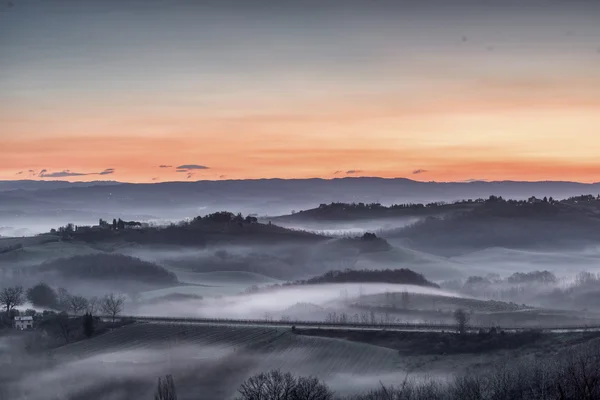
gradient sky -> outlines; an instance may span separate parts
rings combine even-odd
[[[600,181],[600,0],[442,1],[313,1],[193,1],[139,0],[132,1],[0,0],[0,149],[0,179],[115,180],[137,182],[176,180],[368,176],[401,177],[427,181],[456,181],[482,179]]]

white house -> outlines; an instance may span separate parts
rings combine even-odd
[[[14,317],[15,328],[20,330],[31,329],[33,328],[33,317],[31,316],[18,316]]]

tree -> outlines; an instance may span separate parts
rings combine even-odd
[[[112,225],[112,229],[115,230],[117,230],[117,220],[115,219],[113,219]]]
[[[85,336],[89,338],[94,334],[95,329],[95,325],[94,318],[91,313],[87,312],[86,313],[83,318],[83,328]]]
[[[470,315],[465,311],[462,309],[457,309],[454,313],[454,318],[457,325],[457,331],[461,334],[465,334],[470,319]]]
[[[24,291],[21,286],[17,286],[13,287],[4,288],[0,293],[0,304],[5,308],[7,315],[14,307],[22,305],[25,301]]]
[[[25,309],[25,315],[27,316],[36,317],[37,312],[35,310],[31,309],[27,309],[26,311]]]
[[[97,310],[98,310],[100,301],[99,300],[98,298],[94,296],[89,299],[87,303],[87,307],[86,312],[92,315],[96,314]]]
[[[56,309],[58,304],[58,296],[55,290],[48,285],[44,283],[40,283],[32,287],[27,290],[27,298],[34,306],[38,307]]]
[[[88,307],[88,300],[85,298],[81,296],[70,296],[68,300],[68,309],[73,312],[73,314],[77,315],[81,313],[87,309]]]
[[[294,400],[333,400],[333,392],[323,383],[317,377],[301,377],[297,379],[292,398]]]
[[[278,370],[273,370],[266,373],[261,373],[251,377],[244,382],[238,390],[241,396],[237,400],[254,400],[258,399],[273,400],[333,400],[333,392],[323,383],[317,377],[302,377],[296,378],[288,372],[284,373]]]
[[[69,310],[69,304],[71,296],[67,290],[63,288],[59,288],[57,292],[57,309],[61,311],[65,311]]]
[[[113,293],[105,296],[102,300],[100,306],[101,310],[107,315],[111,316],[114,324],[116,316],[122,312],[123,310],[125,299],[123,296],[116,295]]]
[[[289,372],[285,373],[278,370],[273,370],[266,373],[261,373],[251,377],[244,382],[242,384],[238,390],[241,396],[240,400],[268,399],[271,400],[290,400],[297,381]]]
[[[174,382],[172,375],[168,374],[170,375],[166,375],[164,379],[158,378],[157,389],[154,396],[155,400],[177,400],[176,388]]]
[[[53,319],[56,325],[64,338],[66,343],[69,343],[70,337],[71,328],[68,314],[65,312],[61,312],[60,314],[56,314]]]

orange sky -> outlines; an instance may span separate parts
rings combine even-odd
[[[394,22],[355,21],[350,35],[362,29],[361,41],[341,36],[314,41],[300,27],[266,26],[286,39],[268,44],[263,37],[236,51],[212,42],[200,51],[198,42],[158,41],[151,47],[134,35],[148,27],[147,35],[155,34],[154,19],[123,19],[131,31],[116,41],[118,19],[74,26],[78,34],[68,29],[73,20],[31,8],[9,15],[0,15],[0,37],[11,37],[12,42],[0,40],[0,47],[9,57],[0,61],[0,179],[65,179],[75,181],[100,179],[136,182],[213,179],[338,177],[355,176],[406,177],[422,181],[503,180],[547,180],[600,181],[600,51],[594,47],[600,31],[584,13],[535,15],[508,29],[490,12],[487,25],[450,24],[416,42],[407,40]],[[177,21],[171,29],[186,25],[181,14],[161,14],[161,21]],[[190,21],[186,35],[204,37],[195,25]],[[179,165],[195,165],[208,167],[176,172]],[[260,31],[240,28],[239,39]],[[82,8],[81,21],[98,17]],[[88,34],[92,44],[79,40],[90,24]]]

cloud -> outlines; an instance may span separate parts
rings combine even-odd
[[[114,168],[108,168],[98,174],[100,175],[107,175],[112,174],[116,171],[115,170]]]
[[[152,181],[157,181],[158,179],[159,178],[156,177],[152,178]]]
[[[199,170],[210,169],[209,167],[201,165],[192,164],[189,164],[185,165],[181,165],[175,168],[178,170]]]
[[[219,178],[221,179],[226,178],[226,175],[220,175]]]
[[[420,174],[428,172],[428,170],[422,169],[417,169],[412,172],[412,174]]]
[[[103,171],[99,172],[87,173],[76,172],[68,170],[59,171],[59,172],[48,173],[48,170],[44,169],[38,174],[39,177],[46,178],[53,178],[74,177],[78,176],[101,175],[108,175],[113,174],[116,170],[113,168],[108,168]]]
[[[346,171],[346,174],[357,174],[363,172],[362,170],[350,170]]]
[[[463,181],[465,183],[467,183],[482,182],[486,182],[489,180],[487,179],[468,179]]]
[[[338,170],[333,173],[335,174],[339,174],[343,172],[344,171]]]
[[[20,172],[16,173],[16,175],[22,175],[24,171],[18,171]]]
[[[160,165],[159,168],[172,168],[172,165]]]
[[[188,173],[187,175],[187,179],[191,179],[194,175],[193,173]]]

